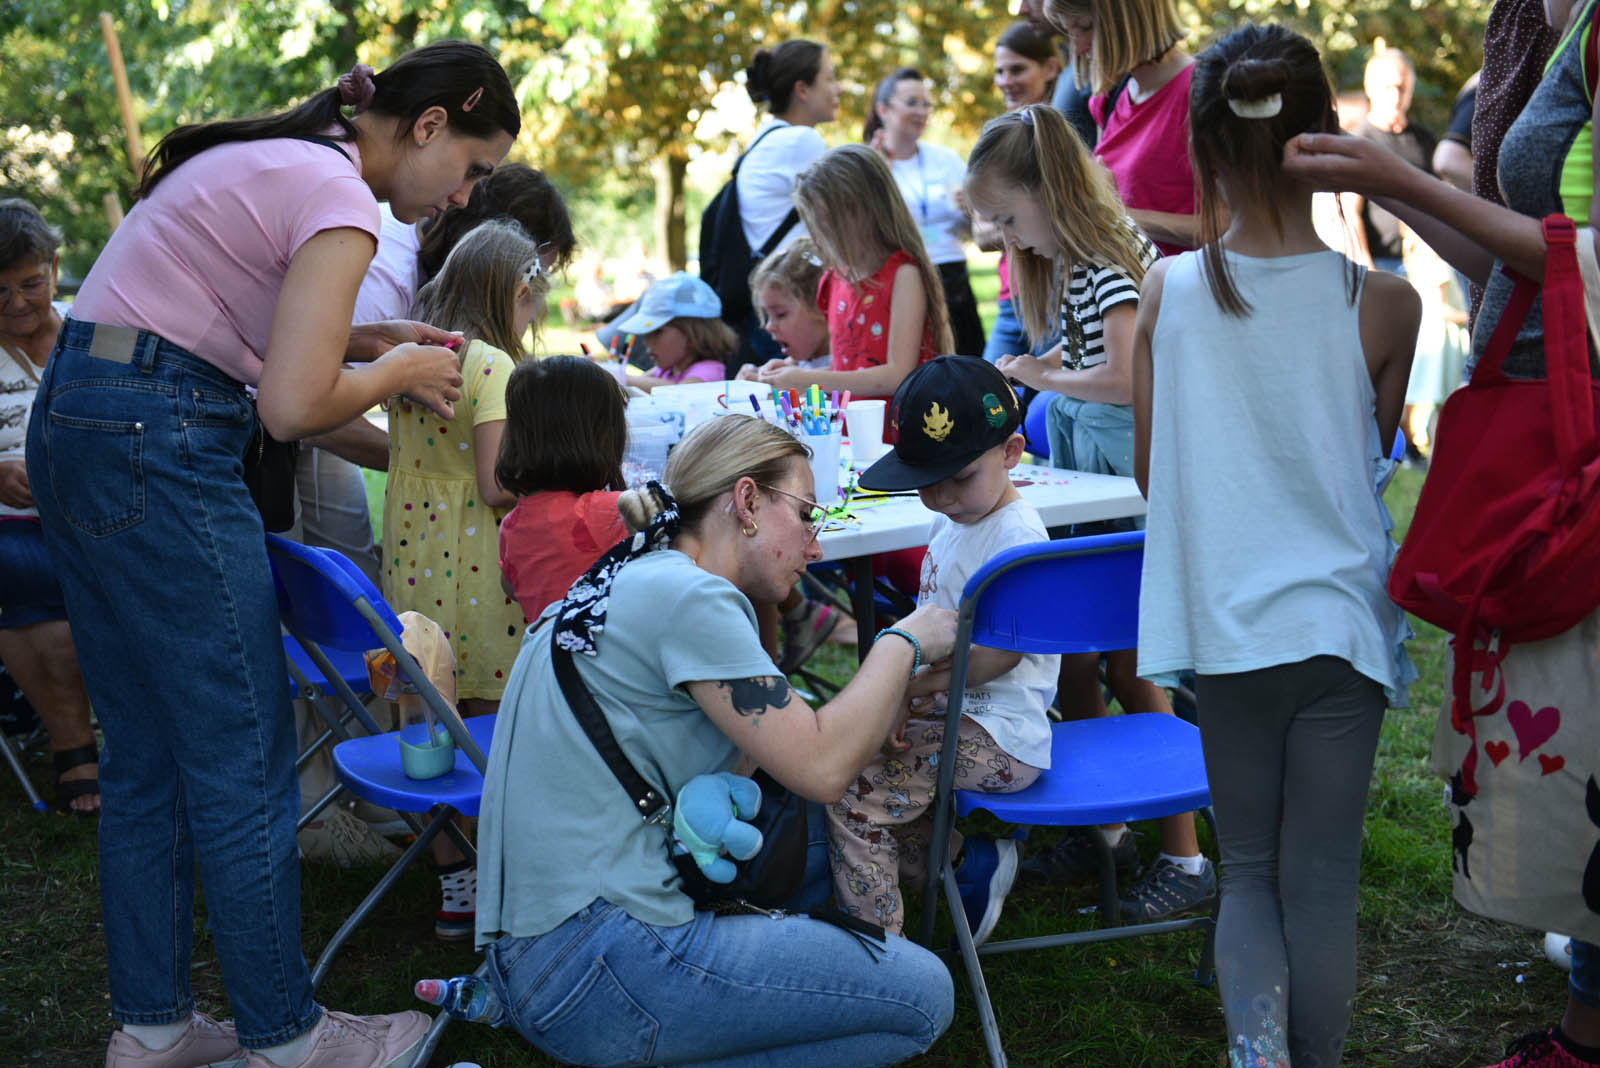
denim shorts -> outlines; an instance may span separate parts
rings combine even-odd
[[[0,517],[0,630],[66,619],[66,610],[55,568],[39,522],[29,517]]]

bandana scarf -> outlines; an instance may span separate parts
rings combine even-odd
[[[650,551],[666,547],[679,530],[679,511],[675,500],[660,483],[651,480],[647,490],[662,507],[646,528],[619,542],[573,583],[557,611],[555,641],[558,646],[568,651],[596,655],[595,639],[604,629],[611,588],[617,574],[632,560]]]

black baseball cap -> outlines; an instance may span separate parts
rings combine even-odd
[[[912,371],[897,389],[888,412],[895,442],[893,449],[860,475],[859,484],[866,489],[891,491],[923,488],[953,476],[987,451],[1007,441],[1021,424],[1021,413],[1014,390],[995,366],[976,356],[942,355]]]

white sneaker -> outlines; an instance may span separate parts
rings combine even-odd
[[[420,1012],[408,1011],[388,1015],[360,1016],[326,1010],[311,1032],[312,1041],[303,1059],[288,1068],[402,1068],[424,1037],[430,1025],[430,1019]],[[281,1068],[258,1051],[251,1051],[245,1062],[245,1068]]]
[[[1545,955],[1551,962],[1564,971],[1570,972],[1572,967],[1572,960],[1571,937],[1555,932],[1548,932],[1545,937],[1544,946]]]
[[[309,861],[328,861],[344,867],[380,860],[388,862],[400,857],[402,850],[381,836],[368,824],[358,818],[346,808],[335,805],[330,808],[322,819],[314,821],[298,833],[298,841],[302,856]]]

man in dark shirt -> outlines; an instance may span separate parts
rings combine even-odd
[[[1376,52],[1365,69],[1364,88],[1371,104],[1367,117],[1354,131],[1355,135],[1382,145],[1421,170],[1432,173],[1431,163],[1437,140],[1428,130],[1408,121],[1407,114],[1415,85],[1415,73],[1410,61],[1402,52],[1391,48]],[[1346,211],[1361,220],[1361,226],[1355,229],[1356,258],[1367,266],[1402,274],[1400,222],[1394,215],[1354,194],[1344,194]]]

